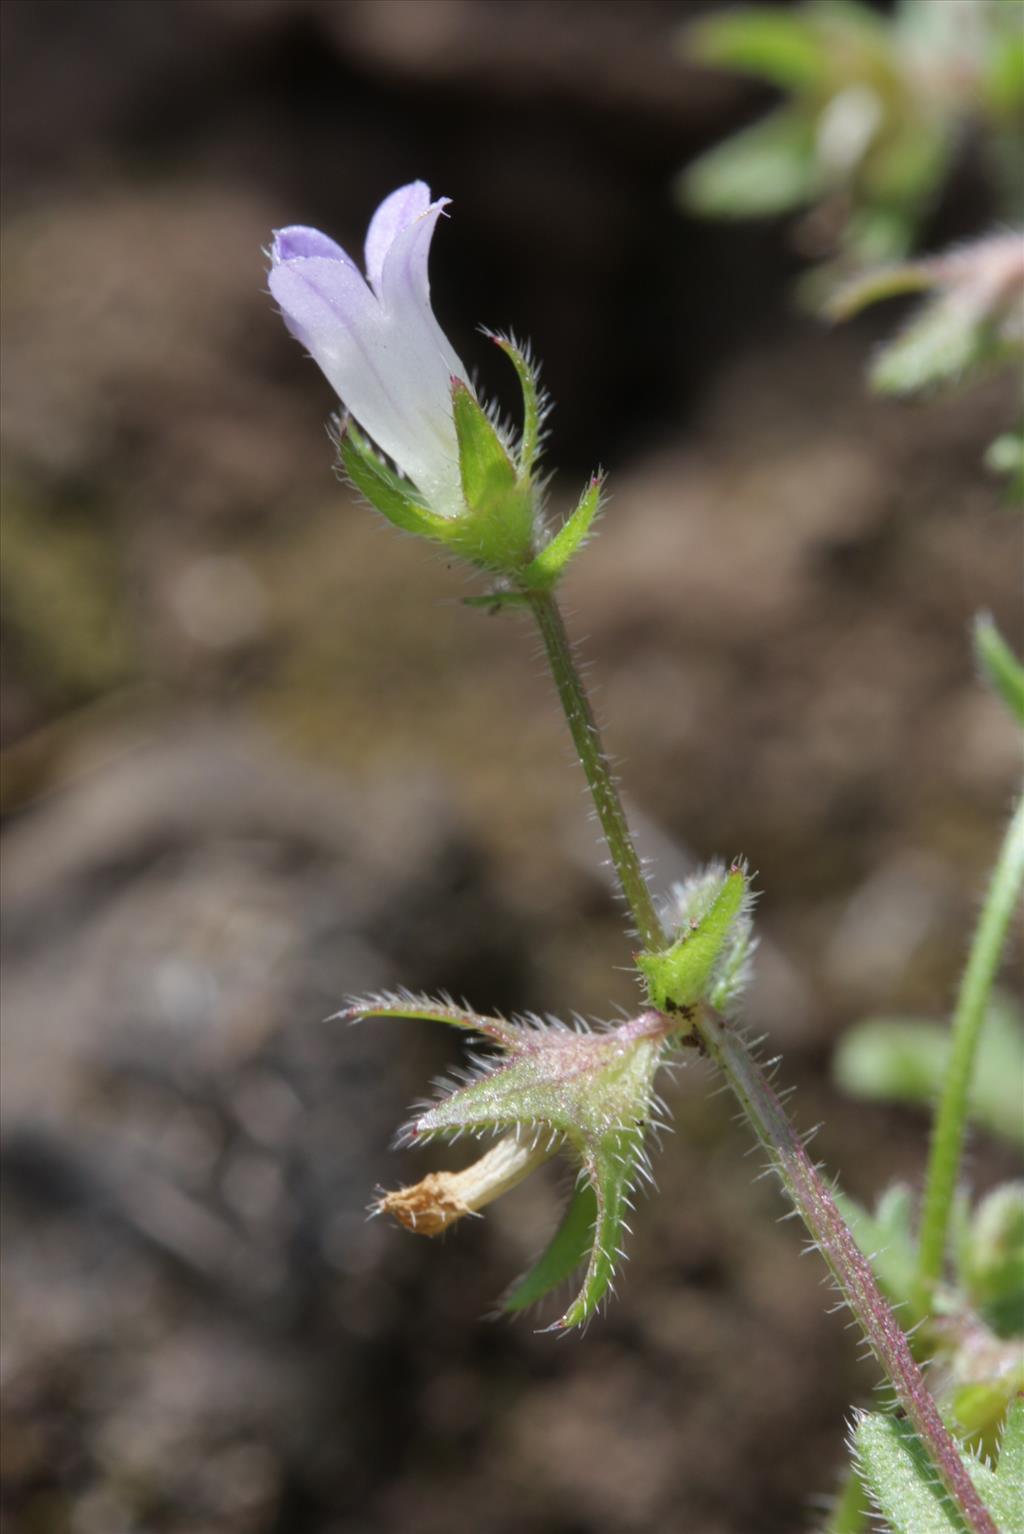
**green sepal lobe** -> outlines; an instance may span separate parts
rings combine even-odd
[[[512,363],[516,371],[523,397],[523,424],[517,460],[518,473],[527,479],[531,474],[540,449],[541,425],[545,411],[538,382],[537,370],[526,351],[517,345],[511,338],[487,332]]]
[[[533,559],[533,496],[529,481],[520,477],[496,429],[466,384],[455,376],[452,380],[453,415],[459,449],[460,474],[465,504],[464,514],[451,522],[451,546],[473,563],[504,574],[514,575]]]
[[[548,591],[556,585],[570,561],[587,540],[601,505],[601,495],[604,483],[604,476],[596,475],[591,480],[572,514],[554,536],[525,569],[520,577],[522,585],[532,591]]]
[[[735,864],[721,874],[717,890],[699,915],[684,924],[676,939],[667,949],[657,952],[643,952],[637,955],[637,964],[646,981],[651,1005],[661,1013],[684,1014],[706,996],[714,981],[719,964],[731,951],[731,941],[749,903],[748,877],[744,866]]]
[[[419,503],[414,487],[395,473],[371,447],[367,440],[350,420],[339,437],[339,452],[342,464],[350,481],[369,503],[394,525],[405,531],[439,541],[447,541],[452,527],[451,521]]]
[[[501,1301],[501,1308],[510,1313],[522,1311],[532,1306],[571,1275],[586,1259],[593,1243],[597,1212],[594,1189],[588,1180],[577,1186],[557,1230],[540,1258],[524,1275],[511,1286]]]

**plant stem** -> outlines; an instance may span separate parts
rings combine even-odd
[[[616,873],[644,950],[656,952],[667,944],[636,850],[594,715],[573,657],[571,646],[556,599],[551,593],[531,593],[528,599],[539,628],[561,702],[592,796]]]
[[[855,1242],[829,1190],[808,1155],[783,1106],[737,1031],[706,1004],[699,1009],[694,1026],[708,1054],[719,1067],[769,1156],[791,1200],[822,1253],[884,1371],[971,1534],[999,1534],[970,1479],[893,1312],[877,1286],[871,1267]],[[530,593],[527,599],[540,628],[560,698],[624,894],[643,945],[652,952],[665,946],[666,941],[632,840],[621,802],[555,598],[549,594]]]
[[[962,1153],[973,1064],[1008,929],[1024,880],[1024,797],[1009,823],[974,936],[953,1016],[951,1051],[934,1123],[922,1210],[917,1278],[919,1308],[926,1314],[930,1309],[936,1284],[941,1278],[946,1252],[949,1222]]]
[[[765,1149],[786,1191],[823,1256],[902,1406],[971,1534],[998,1534],[997,1527],[973,1485],[893,1312],[880,1291],[871,1268],[853,1238],[825,1182],[814,1165],[780,1101],[737,1031],[706,1004],[699,1011],[695,1027],[709,1054],[722,1071]]]

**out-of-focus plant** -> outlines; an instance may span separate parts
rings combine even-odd
[[[869,375],[872,387],[879,393],[906,396],[972,380],[998,366],[1024,361],[1024,237],[1013,233],[991,236],[941,256],[879,268],[844,283],[828,301],[827,313],[840,321],[881,300],[921,291],[930,295],[900,333],[877,351]]]
[[[1024,1395],[1024,1181],[998,1186],[974,1208],[957,1186],[969,1121],[1019,1146],[1024,1144],[1024,1033],[1019,1005],[993,991],[997,969],[1024,884],[1024,799],[1011,819],[980,915],[949,1027],[915,1019],[869,1019],[850,1030],[836,1054],[835,1071],[839,1084],[856,1097],[935,1106],[930,1157],[919,1211],[911,1189],[897,1184],[884,1191],[873,1214],[841,1194],[840,1205],[890,1301],[913,1327],[916,1356],[928,1360],[940,1405],[961,1436],[992,1453],[1012,1402]],[[929,1524],[892,1518],[894,1486],[913,1471],[915,1451],[904,1441],[899,1424],[859,1426],[854,1439],[856,1466],[893,1529],[913,1531]],[[975,625],[975,649],[980,673],[1024,727],[1024,671],[989,617],[982,616]],[[1014,1522],[1007,1503],[1002,1528],[1024,1530],[1024,1486],[1017,1486]],[[867,1525],[852,1518],[833,1524],[834,1534],[855,1534]],[[1024,1424],[1004,1429],[1014,1443]]]
[[[853,268],[901,257],[911,249],[957,153],[972,133],[981,142],[1003,214],[1024,218],[1019,131],[1024,110],[1024,38],[1017,0],[901,0],[888,18],[853,0],[809,0],[799,7],[736,8],[704,16],[682,29],[684,55],[708,66],[743,73],[777,87],[786,100],[769,115],[698,158],[679,178],[680,197],[689,209],[704,216],[742,218],[811,210],[800,229],[803,247],[816,256],[840,255]]]
[[[957,158],[971,147],[987,170],[993,208],[1000,220],[1024,221],[1024,15],[1018,0],[901,0],[886,18],[851,0],[809,0],[797,8],[739,8],[703,17],[682,30],[685,55],[709,66],[749,74],[781,90],[786,101],[762,120],[699,157],[679,178],[679,193],[686,208],[707,217],[759,217],[806,209],[796,231],[802,251],[824,263],[804,284],[805,293],[833,319],[844,319],[882,299],[920,292],[929,295],[893,340],[878,349],[869,373],[872,388],[880,393],[909,396],[970,383],[999,365],[1024,365],[1024,233],[1002,231],[930,259],[908,260]],[[1011,496],[1024,500],[1024,429],[1006,430],[990,445],[985,464],[1007,481]]]
[[[898,1102],[930,1109],[936,1100],[949,1065],[952,1042],[948,1024],[919,1018],[881,1017],[865,1019],[847,1032],[835,1056],[835,1075],[838,1083],[849,1095],[868,1100]],[[1015,999],[1007,995],[995,995],[989,1005],[975,1063],[967,1115],[975,1126],[1024,1150],[1024,1022]]]
[[[869,370],[869,382],[876,393],[903,396],[929,394],[970,384],[998,368],[1024,366],[1024,234],[1013,232],[986,237],[940,256],[881,267],[842,283],[825,304],[826,314],[840,321],[881,300],[920,291],[928,294],[894,338],[879,347]],[[990,470],[1006,479],[1009,492],[1016,499],[1024,499],[1024,429],[1003,433],[990,447],[985,461]]]
[[[683,33],[688,54],[707,64],[752,74],[781,89],[788,99],[768,117],[702,157],[680,179],[683,202],[707,216],[762,216],[809,208],[798,229],[802,249],[825,262],[803,289],[840,321],[883,299],[926,294],[894,338],[877,349],[868,377],[876,393],[910,398],[968,385],[996,369],[1024,363],[1024,236],[1015,231],[988,235],[941,256],[907,260],[959,152],[971,137],[990,173],[994,206],[1005,219],[1024,218],[1024,15],[1015,0],[903,0],[886,19],[849,0],[812,0],[793,10],[738,9],[701,19]],[[968,1119],[1019,1144],[1024,1138],[1024,1036],[1016,1007],[992,994],[996,970],[1024,878],[1024,811],[1019,807],[1009,827],[969,956],[951,1028],[921,1020],[872,1018],[850,1032],[836,1058],[839,1084],[858,1096],[936,1105],[930,1158],[920,1210],[910,1188],[886,1189],[873,1214],[839,1194],[840,1205],[888,1298],[913,1332],[915,1353],[929,1362],[940,1406],[960,1437],[992,1454],[1011,1401],[1024,1390],[1024,1184],[998,1188],[973,1211],[957,1186]],[[862,1534],[875,1508],[897,1534],[953,1530],[960,1525],[935,1502],[926,1465],[903,1423],[873,1412],[860,1419],[853,1435],[854,1466],[829,1527],[831,1534]],[[979,670],[1019,723],[1024,725],[1024,670],[990,619],[980,618],[974,635]],[[1018,1463],[1024,1442],[1024,1409],[1018,1410],[985,1495],[1006,1529],[1024,1529],[1024,1488]],[[988,450],[985,464],[1024,500],[1024,430],[1004,431]]]
[[[512,340],[494,337],[517,371],[523,398],[523,427],[515,433],[483,406],[432,313],[426,269],[431,238],[444,205],[419,181],[392,194],[378,208],[367,234],[364,272],[329,238],[303,226],[279,231],[272,246],[270,286],[290,329],[306,346],[352,413],[338,425],[339,458],[351,482],[390,522],[462,559],[489,579],[487,595],[471,600],[494,611],[520,612],[535,622],[629,914],[640,995],[635,1016],[615,1025],[566,1025],[532,1016],[511,1020],[403,991],[355,999],[339,1015],[353,1022],[372,1017],[433,1020],[477,1036],[485,1051],[434,1100],[419,1105],[401,1135],[408,1144],[471,1135],[493,1143],[462,1172],[432,1172],[415,1184],[380,1196],[373,1207],[430,1236],[479,1211],[554,1155],[571,1163],[577,1183],[562,1224],[536,1266],[506,1294],[505,1309],[525,1310],[579,1272],[577,1291],[552,1328],[564,1331],[588,1321],[613,1287],[634,1183],[647,1172],[646,1139],[662,1110],[656,1078],[668,1061],[698,1052],[711,1058],[735,1097],[877,1360],[902,1416],[868,1413],[859,1418],[854,1443],[861,1471],[840,1513],[850,1527],[865,1485],[892,1529],[920,1534],[932,1529],[997,1534],[1016,1492],[1024,1496],[1019,1419],[1010,1418],[997,1471],[991,1471],[950,1430],[884,1290],[930,1324],[929,1340],[946,1328],[961,1434],[995,1430],[1017,1379],[1000,1346],[1016,1320],[1013,1303],[1022,1220],[1016,1192],[1002,1189],[971,1215],[954,1198],[973,1063],[1010,915],[1024,877],[1023,810],[1017,810],[995,874],[965,978],[943,1088],[920,1238],[906,1194],[891,1192],[873,1217],[832,1193],[738,1027],[737,1012],[753,954],[751,877],[743,860],[713,864],[660,903],[651,894],[557,601],[559,579],[590,536],[603,483],[591,478],[567,521],[552,527],[537,466],[544,409],[535,366]],[[957,1278],[977,1311],[945,1304],[946,1258],[956,1232]],[[1001,682],[1015,688],[1009,651],[998,655]]]

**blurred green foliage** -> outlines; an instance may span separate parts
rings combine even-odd
[[[881,299],[927,289],[929,295],[892,339],[877,349],[869,374],[871,385],[877,393],[908,396],[970,382],[997,367],[1024,362],[1024,235],[1012,233],[992,235],[938,257],[882,267],[840,284],[825,309],[833,319],[845,319]],[[1012,435],[999,439],[1001,447],[989,466],[995,470],[1020,475],[1019,444]]]
[[[877,393],[907,396],[972,381],[996,365],[1024,363],[1024,236],[998,234],[931,260],[908,261],[953,166],[968,147],[975,150],[988,178],[993,210],[1008,221],[1024,219],[1024,17],[1019,0],[900,0],[890,16],[881,16],[855,0],[810,0],[796,8],[735,9],[701,18],[681,33],[685,55],[703,64],[753,76],[780,91],[786,99],[767,116],[701,156],[678,179],[679,196],[689,211],[708,217],[762,217],[806,210],[800,229],[802,247],[826,263],[805,282],[806,295],[840,320],[883,298],[926,290],[930,296],[874,358],[869,377]],[[1024,432],[1005,432],[990,446],[985,466],[1006,480],[1011,498],[1024,500]]]
[[[915,1019],[883,1017],[865,1020],[846,1033],[835,1055],[835,1076],[841,1088],[853,1096],[869,1100],[902,1102],[931,1108],[938,1095],[952,1047],[948,1024]],[[980,1042],[972,1084],[970,1110],[975,1123],[1015,1144],[1024,1145],[1024,1029],[1018,1008],[1007,996],[993,998]]]
[[[903,0],[887,18],[852,0],[810,0],[798,8],[735,9],[704,17],[684,29],[681,43],[686,56],[706,65],[754,76],[784,93],[785,103],[759,122],[699,158],[680,177],[679,192],[686,208],[705,216],[743,218],[814,208],[812,240],[822,255],[838,253],[847,269],[903,257],[912,247],[960,147],[971,132],[979,137],[1001,211],[1009,218],[1024,212],[1019,131],[1024,111],[1024,34],[1017,0]]]
[[[982,613],[975,619],[974,634],[974,645],[976,661],[983,678],[991,689],[999,696],[1019,725],[1024,726],[1024,667],[1004,639],[990,616]]]

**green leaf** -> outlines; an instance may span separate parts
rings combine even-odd
[[[947,168],[951,145],[951,136],[942,125],[921,114],[916,114],[903,121],[892,122],[866,156],[858,173],[865,203],[882,206],[917,220],[929,203]]]
[[[713,876],[713,885],[702,898],[702,903],[682,926],[681,934],[671,946],[659,952],[638,954],[636,963],[646,979],[652,1006],[661,1012],[684,1013],[704,998],[715,979],[719,965],[733,956],[730,943],[749,906],[749,884],[745,867],[735,863],[728,871],[721,870]]]
[[[520,478],[495,428],[468,387],[457,377],[452,384],[453,416],[459,447],[461,481],[467,509],[465,516],[453,520],[450,544],[463,556],[484,567],[507,575],[516,572],[532,559],[533,511],[530,483]]]
[[[985,454],[985,466],[990,473],[1000,476],[1008,481],[1007,491],[1009,500],[1024,501],[1024,431],[1003,433],[991,443]]]
[[[841,239],[848,256],[859,266],[869,266],[896,261],[904,257],[912,245],[916,227],[916,218],[908,207],[900,207],[892,205],[865,204],[854,208],[850,213]]]
[[[595,476],[583,494],[575,510],[561,528],[522,573],[522,584],[532,590],[549,590],[555,585],[572,558],[586,541],[600,507],[604,477]]]
[[[1006,705],[1018,723],[1024,725],[1024,667],[1002,637],[991,616],[982,613],[975,619],[974,632],[975,656],[984,679]]]
[[[408,532],[441,541],[448,541],[453,522],[418,503],[415,488],[396,474],[375,452],[353,423],[349,421],[339,441],[339,452],[347,476],[358,491],[394,525]]]
[[[1006,1534],[1024,1534],[1024,1396],[1018,1396],[1008,1411],[1001,1441],[996,1471],[1000,1499],[1008,1502],[1008,1511],[1003,1514]]]
[[[909,395],[960,380],[968,370],[982,359],[984,348],[982,330],[975,315],[961,302],[944,295],[924,305],[896,337],[881,348],[870,371],[870,381],[873,388],[882,394]]]
[[[597,1203],[592,1185],[587,1181],[578,1185],[561,1222],[549,1245],[534,1266],[510,1288],[501,1302],[503,1310],[516,1312],[529,1308],[570,1276],[583,1262],[592,1248],[597,1215]]]
[[[685,55],[704,65],[750,74],[783,88],[810,87],[819,81],[825,66],[825,56],[820,35],[808,14],[779,8],[733,10],[703,19],[683,29],[680,41]]]
[[[815,154],[813,124],[801,113],[782,110],[738,133],[698,158],[683,172],[677,183],[678,193],[687,209],[701,216],[727,218],[770,217],[791,211],[815,199],[822,189],[822,178]]]
[[[895,1100],[932,1107],[944,1078],[950,1047],[950,1033],[946,1025],[904,1018],[868,1019],[849,1030],[838,1046],[834,1062],[835,1080],[849,1095],[870,1100]],[[1024,1145],[1024,1126],[1020,1109],[1024,1085],[1024,1033],[1016,1008],[1003,996],[995,996],[990,1004],[975,1063],[969,1107],[972,1121],[1014,1143]]]
[[[837,322],[845,321],[871,305],[891,298],[919,292],[931,287],[936,280],[934,270],[928,262],[921,261],[886,265],[843,281],[825,302],[824,311],[828,318]]]
[[[962,1279],[972,1302],[995,1332],[1001,1337],[1018,1336],[1024,1338],[1024,1182],[1003,1184],[988,1194],[975,1211],[960,1258]]]
[[[960,1432],[973,1439],[992,1434],[1005,1414],[1008,1402],[1024,1388],[1024,1359],[1019,1346],[1010,1351],[1003,1343],[1003,1370],[995,1370],[991,1379],[954,1386],[950,1394],[951,1411]]]
[[[981,87],[995,116],[1009,119],[1014,128],[1019,128],[1019,116],[1024,106],[1024,34],[1020,30],[1019,9],[1011,0],[1002,0],[1001,10],[1004,36],[990,38],[986,74]]]
[[[1024,1534],[1024,1396],[1019,1395],[1009,1409],[1004,1429],[992,1489],[986,1495],[986,1500],[997,1521],[1002,1534]]]
[[[854,1434],[854,1447],[860,1472],[870,1491],[879,1510],[894,1534],[964,1534],[965,1525],[941,1485],[937,1483],[934,1469],[908,1422],[880,1413],[866,1413],[859,1418]],[[987,1505],[996,1483],[995,1474],[971,1456],[962,1453],[961,1457],[979,1492]]]

